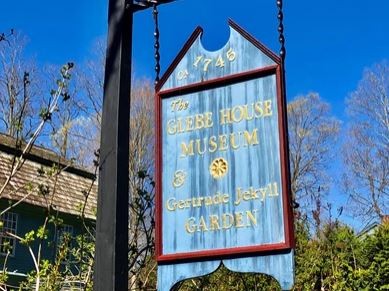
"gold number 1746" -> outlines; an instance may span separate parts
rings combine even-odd
[[[224,60],[222,55],[219,55],[216,60],[210,58],[206,58],[202,55],[199,56],[197,56],[193,64],[193,66],[197,68],[198,67],[199,67],[200,62],[203,66],[203,71],[208,71],[208,69],[212,62],[215,61],[215,67],[219,67],[221,68],[225,66],[225,60]],[[236,58],[236,53],[231,47],[226,53],[225,57],[226,57],[229,62],[233,62]]]

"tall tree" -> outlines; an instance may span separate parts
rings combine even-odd
[[[339,131],[340,123],[337,119],[331,116],[329,104],[323,101],[317,93],[310,93],[305,96],[299,96],[287,105],[288,115],[290,158],[291,186],[293,200],[303,205],[303,210],[309,204],[313,202],[317,203],[321,198],[328,186],[328,175],[325,173],[328,168],[329,162],[333,154],[332,150],[337,139]]]
[[[36,73],[37,70],[32,61],[24,58],[24,52],[27,42],[27,38],[18,32],[12,30],[8,33],[2,33],[0,36],[0,130],[14,137],[18,137],[25,139],[30,134],[38,115],[33,113],[37,108],[37,104],[34,105],[33,98],[36,94],[36,83],[38,79]]]
[[[47,144],[48,123],[53,131],[57,132],[59,128],[65,128],[64,124],[74,118],[73,112],[77,109],[74,100],[70,98],[69,85],[73,63],[68,63],[62,67],[59,75],[57,67],[54,74],[49,74],[47,69],[44,74],[47,78],[47,82],[42,82],[44,79],[31,60],[25,57],[24,49],[26,44],[26,37],[14,31],[7,33],[0,34],[0,131],[14,137],[6,139],[15,144],[16,150],[14,155],[3,154],[2,160],[8,161],[3,166],[0,188],[0,197],[15,197],[5,209],[0,209],[0,216],[16,207],[36,195],[46,198],[41,206],[46,208],[46,215],[42,224],[36,229],[32,229],[26,233],[9,233],[2,228],[2,224],[0,220],[0,232],[10,237],[14,237],[29,250],[35,269],[29,277],[34,286],[35,290],[49,290],[58,289],[56,284],[62,284],[61,280],[68,275],[57,277],[63,268],[61,262],[65,260],[67,250],[61,253],[62,258],[50,264],[43,259],[44,249],[49,243],[48,229],[50,224],[60,225],[55,218],[54,203],[54,197],[58,195],[58,178],[71,163],[64,160],[66,152],[61,150],[66,148],[66,139],[58,140],[57,144],[58,148],[58,164],[53,160],[54,165],[47,169],[40,168],[32,177],[19,179],[26,167],[31,166],[28,155],[38,141]],[[3,262],[3,273],[0,279],[0,289],[4,291],[4,285],[6,281],[6,274],[8,254]],[[92,188],[92,184],[85,192],[85,204]],[[83,218],[86,205],[81,205]],[[49,277],[55,273],[55,282]],[[32,290],[31,285],[27,290]],[[53,90],[47,90],[49,86]],[[45,279],[44,285],[41,279]]]
[[[389,95],[389,66],[388,62],[384,61],[365,70],[363,77],[356,89],[347,100],[347,109],[350,116],[350,120],[348,125],[347,138],[344,145],[343,151],[346,170],[344,176],[344,181],[345,189],[350,196],[352,202],[352,207],[354,214],[359,216],[366,222],[370,220],[380,220],[389,212]]]

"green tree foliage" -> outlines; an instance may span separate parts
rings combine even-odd
[[[187,280],[175,286],[176,290],[187,291],[200,291],[198,290],[211,291],[215,290],[222,291],[235,291],[246,290],[259,291],[272,290],[276,291],[281,290],[278,282],[272,277],[260,274],[242,273],[235,273],[230,271],[222,265],[217,271],[207,276]]]
[[[307,221],[298,221],[296,229],[297,236],[296,257],[296,282],[293,290],[388,290],[389,277],[389,224],[385,223],[379,226],[370,234],[358,235],[349,227],[343,224],[338,221],[326,223],[322,228],[318,236],[310,236]]]
[[[385,222],[377,228],[373,234],[362,238],[361,255],[362,258],[361,263],[361,268],[355,275],[355,281],[366,290],[389,290],[389,222]]]

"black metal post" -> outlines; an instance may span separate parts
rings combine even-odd
[[[129,190],[129,135],[131,72],[133,13],[152,7],[156,10],[157,5],[169,3],[176,0],[114,0],[109,0],[108,19],[108,41],[105,72],[100,152],[99,177],[97,211],[96,244],[94,274],[94,291],[120,291],[128,290],[128,252]]]
[[[94,291],[111,291],[128,290],[128,223],[129,217],[128,210],[129,198],[128,187],[129,136],[130,90],[131,82],[132,21],[133,23],[132,1],[120,0],[109,0],[108,21],[108,43],[105,72],[104,93],[101,136],[97,215],[96,244],[94,278]]]

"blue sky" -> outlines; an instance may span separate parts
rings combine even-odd
[[[389,2],[385,0],[364,1],[360,0],[295,1],[284,0],[285,28],[287,55],[286,63],[288,100],[299,94],[315,91],[332,104],[335,114],[344,118],[344,99],[356,86],[361,77],[364,68],[389,57],[389,19],[386,14],[389,9]],[[3,0],[0,16],[0,33],[13,28],[21,31],[29,37],[28,54],[35,56],[39,63],[53,63],[62,64],[70,59],[80,64],[89,56],[94,41],[106,33],[107,0],[79,0],[55,1],[43,0],[33,1],[21,0],[17,1]],[[231,18],[274,51],[278,52],[276,8],[275,0],[249,1],[247,5],[237,4],[241,1],[189,0],[181,0],[160,7],[161,56],[162,72],[166,69],[183,44],[198,24],[204,28],[203,44],[210,50],[215,50],[223,46],[228,38],[227,18]],[[136,13],[134,21],[134,65],[136,76],[153,78],[154,61],[153,56],[153,24],[151,10]]]
[[[327,101],[331,103],[334,112],[341,120],[346,118],[344,101],[348,94],[355,89],[364,69],[389,57],[389,18],[386,14],[389,10],[389,0],[374,0],[370,1],[354,0],[298,1],[284,0],[285,29],[287,56],[286,60],[287,98],[290,100],[299,94],[305,94],[312,91],[317,92]],[[2,0],[0,14],[0,32],[6,32],[13,27],[30,37],[27,53],[42,64],[61,64],[71,60],[80,65],[90,56],[93,44],[97,39],[105,36],[107,29],[107,0],[70,0],[64,1],[34,0]],[[275,52],[279,49],[275,0],[238,1],[226,0],[180,0],[160,7],[161,61],[163,73],[197,25],[204,28],[203,44],[209,50],[216,50],[224,45],[230,35],[227,23],[228,18],[232,19]],[[151,9],[136,13],[134,20],[133,61],[136,76],[154,78],[154,50],[153,25]]]

